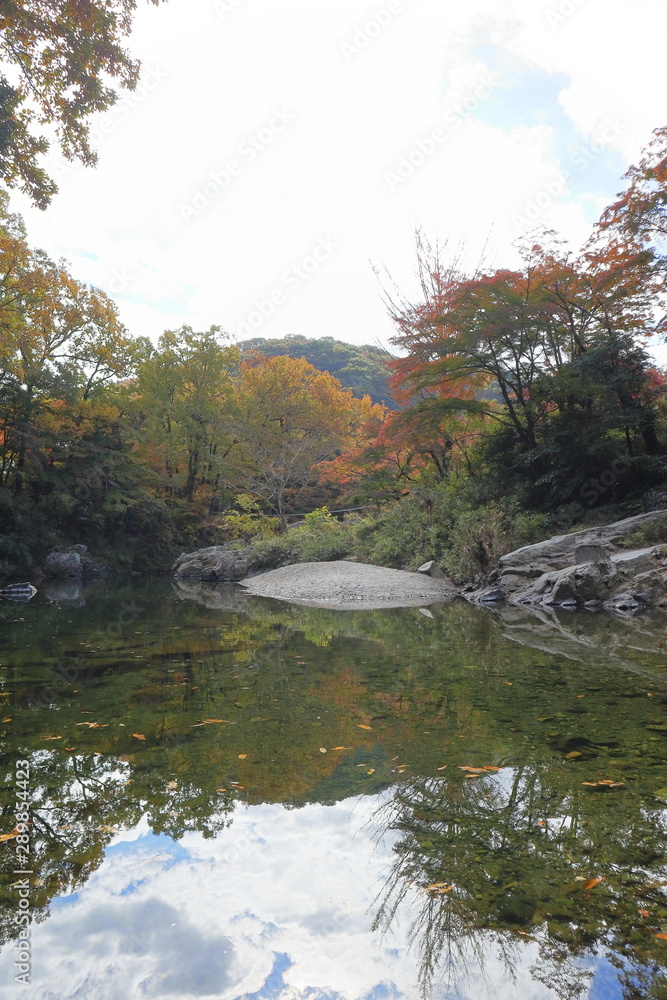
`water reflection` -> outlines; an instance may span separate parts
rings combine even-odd
[[[105,881],[121,845],[157,836],[164,857],[147,883],[158,893],[159,906],[129,881],[104,890],[110,923],[101,952],[111,964],[129,947],[120,914],[136,929],[143,920],[161,929],[141,945],[148,956],[167,935],[171,907],[199,912],[176,899],[170,873],[186,869],[181,847],[208,859],[195,887],[201,896],[213,881],[234,904],[213,934],[211,916],[222,904],[216,895],[181,937],[217,954],[243,924],[257,897],[280,882],[284,920],[301,933],[326,926],[322,894],[303,912],[296,904],[314,870],[354,863],[344,907],[362,907],[340,947],[365,969],[355,936],[381,965],[394,946],[408,974],[354,978],[346,960],[306,983],[286,937],[273,948],[268,910],[252,960],[253,979],[211,962],[212,979],[198,979],[164,959],[143,962],[140,981],[119,979],[119,995],[205,995],[212,982],[229,982],[225,996],[257,991],[269,979],[361,998],[384,982],[385,996],[413,996],[416,981],[432,997],[482,996],[482,966],[495,996],[509,972],[523,984],[507,997],[578,997],[600,998],[605,975],[609,997],[664,997],[667,987],[660,971],[667,930],[664,803],[667,799],[664,617],[615,622],[609,616],[539,615],[520,609],[485,611],[460,602],[439,608],[343,613],[249,598],[235,587],[155,584],[85,590],[75,601],[38,595],[28,606],[1,606],[0,688],[5,702],[0,734],[8,751],[3,787],[4,832],[13,821],[14,760],[30,759],[35,918],[51,913],[43,933],[55,935],[63,913]],[[370,914],[378,868],[387,865],[388,880],[379,893],[375,925],[395,943],[371,945]],[[16,934],[10,865],[5,867],[2,918],[3,941]],[[405,956],[402,931],[411,912],[414,969]],[[286,833],[278,856],[267,849],[280,824]],[[86,911],[85,932],[101,925],[102,911]],[[373,847],[362,818],[388,847]],[[238,831],[245,830],[248,854],[238,854]],[[331,825],[340,808],[348,819]],[[12,840],[0,845],[8,858]]]
[[[465,772],[453,779],[423,779],[403,783],[382,810],[381,825],[399,834],[391,877],[379,903],[375,926],[387,929],[409,895],[414,913],[410,936],[419,958],[421,991],[428,996],[435,982],[445,979],[454,987],[469,965],[481,966],[493,942],[512,977],[515,973],[519,948],[528,939],[536,943],[539,956],[531,970],[533,977],[565,1000],[587,995],[593,973],[576,959],[602,954],[619,970],[620,994],[625,998],[665,997],[667,988],[664,966],[664,941],[659,937],[667,912],[665,849],[667,844],[666,812],[628,790],[603,785],[574,788],[556,771],[523,766],[497,775]]]

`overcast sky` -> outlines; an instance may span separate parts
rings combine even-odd
[[[402,288],[409,289],[414,276],[414,229],[420,225],[431,239],[465,241],[474,260],[487,242],[490,265],[514,263],[513,241],[536,225],[554,226],[575,247],[582,243],[603,207],[622,186],[621,176],[657,127],[667,122],[664,76],[667,6],[644,0],[470,0],[466,5],[435,0],[172,0],[157,8],[141,3],[129,47],[143,62],[142,85],[94,123],[100,165],[92,170],[50,159],[62,190],[45,213],[14,194],[11,206],[25,215],[31,242],[69,260],[76,278],[96,284],[113,296],[131,333],[152,336],[185,323],[202,330],[217,323],[236,338],[329,335],[354,343],[387,342],[391,333],[372,266],[386,267]]]

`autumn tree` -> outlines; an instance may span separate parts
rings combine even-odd
[[[117,87],[134,90],[139,77],[140,66],[123,47],[123,40],[130,32],[137,0],[56,0],[45,4],[42,0],[0,0],[0,175],[8,186],[20,188],[43,210],[58,188],[39,161],[51,145],[45,132],[52,131],[63,154],[69,160],[77,159],[87,165],[94,165],[98,157],[90,145],[90,115],[110,108],[118,97]],[[147,0],[156,5],[161,0]]]
[[[231,432],[230,404],[233,394],[231,372],[238,363],[239,350],[230,345],[219,327],[212,327],[206,332],[195,332],[187,325],[175,331],[167,331],[160,337],[157,347],[140,368],[136,389],[143,422],[141,435],[147,460],[159,465],[162,471],[164,487],[168,494],[191,501],[197,489],[205,489],[209,505],[217,492],[224,462],[234,442]]]
[[[640,352],[640,340],[660,327],[655,308],[661,288],[648,252],[637,244],[590,244],[578,258],[566,253],[549,233],[549,244],[528,243],[523,249],[523,267],[469,275],[456,266],[443,266],[437,255],[421,259],[423,301],[392,301],[391,315],[399,331],[393,342],[407,353],[393,362],[398,390],[423,407],[429,399],[461,413],[484,413],[497,432],[498,447],[489,453],[495,463],[506,468],[508,451],[518,457],[514,466],[548,493],[554,465],[568,466],[569,437],[584,426],[590,446],[591,435],[607,439],[622,450],[655,454],[660,451],[650,397],[637,386],[651,377],[649,358]],[[607,377],[608,390],[599,383]],[[545,449],[545,434],[552,443]]]
[[[655,130],[651,140],[642,154],[638,164],[631,166],[624,176],[627,186],[605,210],[600,218],[599,229],[603,232],[615,232],[625,238],[653,248],[663,263],[667,261],[667,150],[667,125]]]
[[[306,485],[314,480],[313,465],[335,456],[336,451],[352,441],[357,428],[366,421],[373,405],[368,397],[359,401],[331,375],[317,370],[305,360],[279,356],[268,358],[258,354],[243,363],[238,389],[236,411],[236,436],[239,444],[233,460],[237,463],[239,482],[247,490],[267,503],[280,519],[282,526],[286,529],[288,508],[296,504]]]
[[[86,408],[105,386],[132,373],[147,344],[130,336],[119,319],[116,307],[104,293],[73,279],[64,262],[54,263],[42,252],[30,248],[20,219],[6,213],[6,196],[0,207],[0,328],[3,337],[0,352],[0,483],[20,492],[26,475],[38,474],[53,457],[53,443],[44,432],[48,423],[53,429],[58,422],[51,419],[45,424],[46,414],[55,407],[61,415],[67,410],[72,428],[83,421]],[[67,447],[67,441],[59,439],[59,450]]]

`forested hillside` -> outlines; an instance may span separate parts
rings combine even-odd
[[[358,346],[345,343],[330,337],[308,338],[301,335],[290,335],[283,339],[254,338],[238,343],[243,357],[248,351],[255,350],[269,357],[283,354],[292,358],[303,357],[316,368],[334,375],[345,389],[350,389],[359,399],[368,394],[373,402],[395,408],[396,404],[389,383],[389,373],[386,362],[392,358],[388,351],[373,345]]]

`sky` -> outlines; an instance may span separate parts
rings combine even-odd
[[[393,331],[380,293],[390,280],[410,296],[415,290],[415,229],[455,250],[461,244],[473,264],[484,254],[489,267],[512,266],[517,260],[516,240],[539,225],[555,228],[574,250],[583,244],[602,209],[623,186],[621,178],[656,128],[667,123],[664,65],[667,7],[648,0],[518,0],[470,0],[466,5],[435,0],[173,0],[162,6],[139,3],[129,50],[142,61],[142,80],[134,94],[124,94],[113,109],[93,119],[93,140],[100,157],[96,169],[69,164],[50,153],[48,162],[61,190],[45,213],[15,193],[10,204],[25,217],[31,243],[69,261],[74,276],[111,294],[130,333],[155,338],[185,323],[200,331],[216,323],[236,340],[297,334],[387,345]]]

